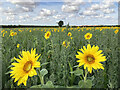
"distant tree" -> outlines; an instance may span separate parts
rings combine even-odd
[[[59,27],[61,27],[65,24],[64,23],[63,21],[59,21],[58,23]]]

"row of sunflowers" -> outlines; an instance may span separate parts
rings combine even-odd
[[[113,52],[118,53],[115,51],[119,51],[118,40],[119,28],[117,27],[86,27],[80,28],[82,27],[78,27],[76,28],[21,28],[20,29],[16,28],[4,28],[1,32],[3,38],[2,45],[2,57],[4,61],[3,62],[4,67],[3,65],[4,72],[3,70],[3,75],[6,75],[3,82],[4,83],[3,87],[6,88],[10,87],[11,88],[17,88],[15,87],[22,88],[64,88],[62,87],[71,88],[100,88],[99,81],[100,83],[103,79],[107,79],[101,84],[102,88],[106,88],[107,87],[111,88],[116,87],[113,82],[114,81],[110,81],[108,75],[115,76],[111,73],[110,75],[111,70],[109,70],[109,65],[113,65],[113,63],[108,63],[113,61],[114,58],[114,63],[118,63],[117,59],[118,61],[117,54],[113,56]],[[113,67],[118,67],[118,65],[117,65]],[[115,81],[117,78],[117,74],[116,76]],[[99,75],[97,75],[101,73],[103,74]],[[106,83],[106,85],[102,84]]]

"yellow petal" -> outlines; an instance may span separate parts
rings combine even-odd
[[[31,77],[38,74],[36,72],[34,69],[31,69],[29,73],[30,78]]]
[[[40,62],[35,62],[34,65],[34,67],[40,67]]]
[[[79,67],[83,65],[84,63],[85,62],[80,62],[79,65]]]
[[[92,72],[92,67],[88,67],[88,70],[91,74]]]

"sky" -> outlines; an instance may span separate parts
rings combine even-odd
[[[64,21],[64,25],[67,25],[69,22],[69,25],[108,25],[118,25],[118,10],[120,10],[118,3],[118,0],[79,0],[40,0],[0,0],[0,25],[42,25],[46,26],[51,25],[55,26],[59,24],[56,23],[60,21],[60,20]]]

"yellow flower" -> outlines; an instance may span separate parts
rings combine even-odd
[[[4,29],[0,32],[3,33],[5,30]]]
[[[10,36],[14,36],[14,32],[11,31],[10,34]]]
[[[115,30],[114,33],[117,34],[119,30]]]
[[[19,48],[20,44],[17,44],[17,48]]]
[[[3,33],[3,38],[5,35],[5,33]]]
[[[66,29],[63,28],[61,32],[62,32]]]
[[[31,49],[31,53],[28,51],[22,51],[20,56],[19,54],[19,59],[15,58],[14,58],[17,62],[11,64],[15,67],[12,67],[11,70],[13,71],[9,72],[12,74],[10,75],[12,78],[16,78],[14,80],[14,82],[18,81],[17,85],[19,86],[22,82],[26,87],[26,83],[29,75],[30,78],[31,77],[35,75],[37,75],[37,73],[35,69],[34,68],[40,67],[40,62],[37,61],[40,56],[40,55],[34,53],[36,53],[36,49],[32,50],[34,49]]]
[[[32,30],[28,31],[31,32],[31,31]]]
[[[17,32],[15,32],[14,35],[17,35]]]
[[[87,47],[87,49],[84,45],[82,50],[82,47],[80,50],[81,52],[78,51],[78,53],[77,51],[78,55],[76,55],[76,58],[80,59],[76,62],[79,62],[79,67],[83,65],[84,65],[84,69],[86,69],[87,68],[90,73],[92,72],[92,68],[97,69],[95,70],[100,69],[104,69],[103,65],[99,62],[103,62],[106,61],[106,57],[102,55],[104,54],[101,54],[102,52],[102,50],[99,50],[99,47],[94,45],[93,46],[92,48],[90,44],[88,44]]]
[[[91,39],[92,38],[92,34],[90,33],[88,33],[84,35],[85,39]]]
[[[68,32],[68,36],[72,36],[72,33],[70,32]]]
[[[44,36],[46,40],[47,39],[50,37],[51,33],[50,31],[47,31]]]
[[[71,41],[73,39],[71,36]]]
[[[70,42],[63,41],[62,45],[67,48],[69,47]]]

